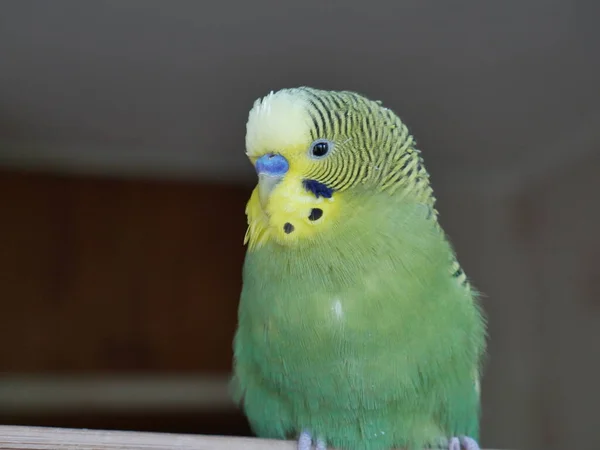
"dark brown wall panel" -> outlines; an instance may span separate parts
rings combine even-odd
[[[0,368],[6,372],[76,371],[80,372],[181,371],[225,372],[230,369],[232,340],[241,281],[245,224],[244,207],[250,192],[248,188],[192,183],[124,180],[0,172]]]

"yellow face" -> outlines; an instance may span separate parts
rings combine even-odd
[[[258,248],[270,239],[282,245],[294,245],[301,241],[310,240],[334,225],[341,193],[335,193],[311,177],[316,171],[321,171],[327,159],[336,149],[336,142],[315,136],[315,131],[307,107],[306,100],[302,95],[281,91],[256,102],[249,115],[246,140],[247,155],[257,171],[259,181],[247,205],[248,227],[246,240],[251,248]]]

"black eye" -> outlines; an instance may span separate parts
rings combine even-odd
[[[319,208],[312,208],[310,214],[308,218],[312,221],[315,221],[322,217],[323,213],[323,210]]]
[[[310,151],[311,155],[316,158],[321,158],[327,155],[331,151],[332,144],[324,140],[320,140],[313,143]]]

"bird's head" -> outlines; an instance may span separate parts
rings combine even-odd
[[[365,195],[384,192],[390,195],[398,194],[433,204],[433,198],[423,162],[406,127],[392,111],[356,93],[344,91],[326,91],[303,87],[281,90],[257,100],[249,113],[246,138],[246,152],[258,175],[258,183],[247,205],[248,227],[246,239],[251,249],[270,241],[286,246],[319,242],[354,213],[358,201],[363,201]]]

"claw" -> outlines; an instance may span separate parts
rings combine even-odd
[[[461,450],[460,446],[460,442],[458,438],[456,437],[454,437],[450,439],[448,443],[448,450]]]
[[[327,447],[325,441],[321,439],[317,439],[316,446],[316,450],[327,450]]]
[[[448,450],[480,450],[478,443],[473,439],[469,437],[465,436],[459,437],[454,437],[449,440],[448,446]]]
[[[299,436],[298,441],[297,450],[311,450],[313,440],[311,434],[307,431],[302,431]],[[316,442],[315,450],[328,450],[324,440],[320,439],[317,439]]]
[[[302,431],[298,439],[298,441],[297,450],[311,450],[312,443],[312,439],[311,434],[306,431]]]
[[[480,447],[476,440],[473,439],[467,436],[463,436],[459,438],[461,446],[466,450],[480,450]]]

